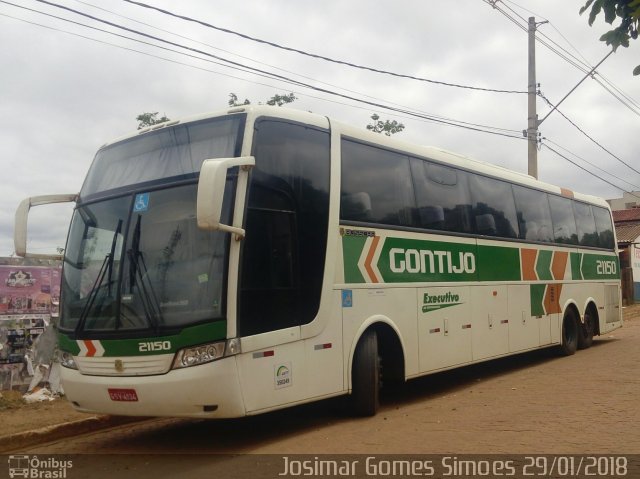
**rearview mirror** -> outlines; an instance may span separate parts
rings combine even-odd
[[[27,252],[26,247],[27,241],[28,217],[29,211],[32,206],[36,206],[57,203],[76,202],[78,194],[43,195],[26,198],[20,204],[17,209],[15,214],[14,233],[14,242],[15,252],[17,256],[44,259],[54,259],[58,260],[62,259],[62,255],[35,254]]]
[[[255,157],[249,156],[245,157],[210,159],[206,160],[202,163],[198,185],[197,202],[197,222],[199,228],[212,231],[219,230],[233,233],[244,238],[245,232],[241,225],[227,225],[220,223],[221,212],[228,169],[238,166],[240,167],[238,182],[246,185],[249,169],[255,165]]]

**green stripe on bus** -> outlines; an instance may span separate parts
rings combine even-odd
[[[65,334],[58,332],[58,346],[61,351],[67,352],[73,355],[79,355],[80,349],[76,341],[72,340]]]
[[[385,283],[505,281],[522,281],[521,247],[474,244],[379,236],[380,241],[373,241],[368,248],[367,237],[374,234],[370,231],[351,230],[342,236],[343,258],[345,283],[367,283],[379,281]],[[557,272],[561,278],[577,281],[582,280],[616,280],[620,278],[619,263],[617,256],[613,253],[583,253],[571,252],[569,256],[571,274],[570,278],[564,278],[564,271]],[[554,250],[539,249],[536,257],[535,272],[539,281],[551,281],[555,279],[551,270],[553,263]],[[363,269],[358,266],[361,260]]]
[[[613,255],[597,254],[584,253],[582,258],[581,271],[583,279],[587,280],[596,279],[620,279],[620,270],[618,257]]]
[[[105,351],[103,356],[107,357],[122,356],[136,356],[173,353],[182,348],[226,339],[226,321],[222,320],[185,328],[178,334],[167,336],[152,336],[143,338],[127,339],[102,339],[93,341],[99,341]],[[76,341],[60,332],[59,339],[59,349],[77,355],[80,351]],[[159,351],[152,346],[141,347],[141,344],[156,343],[168,343],[169,347],[164,347]]]
[[[539,250],[537,258],[536,267],[536,271],[539,280],[552,280],[551,267],[553,252],[548,250]]]
[[[345,283],[366,283],[358,267],[358,262],[366,241],[366,237],[346,236],[342,237]]]
[[[531,284],[530,287],[531,311],[531,316],[542,316],[545,314],[543,302],[544,302],[544,297],[546,286],[545,284]]]
[[[479,245],[477,250],[479,278],[480,281],[521,281],[520,251],[518,248]]]
[[[582,253],[571,253],[570,256],[571,265],[572,279],[575,280],[581,280],[582,278],[581,269]]]
[[[420,282],[462,282],[477,281],[476,248],[474,244],[455,243],[388,237],[384,242],[377,264],[378,269],[384,282],[391,283]]]

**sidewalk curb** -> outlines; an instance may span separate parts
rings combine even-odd
[[[38,429],[0,436],[0,454],[4,454],[10,452],[44,443],[57,440],[76,435],[85,434],[92,431],[96,431],[127,424],[135,422],[140,422],[152,418],[140,417],[114,416],[101,415],[60,424],[48,426]]]

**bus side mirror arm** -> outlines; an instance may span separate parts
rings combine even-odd
[[[204,161],[201,168],[197,196],[197,222],[200,229],[211,231],[220,230],[235,234],[237,238],[244,238],[245,230],[239,225],[227,225],[220,223],[221,214],[228,169],[238,166],[240,167],[239,175],[248,175],[248,171],[255,165],[255,158],[251,156],[245,157],[210,159]]]
[[[62,259],[62,255],[34,254],[27,252],[26,247],[27,239],[28,217],[29,211],[32,206],[36,206],[48,204],[58,203],[77,202],[78,194],[75,193],[71,194],[43,195],[30,197],[22,200],[17,209],[15,214],[14,233],[14,245],[16,256],[43,259],[53,259],[58,260]]]

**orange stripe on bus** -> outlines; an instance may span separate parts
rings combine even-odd
[[[379,281],[375,274],[375,273],[371,265],[376,249],[378,243],[380,238],[379,236],[374,236],[367,257],[365,261],[365,268],[371,279],[373,283],[379,283]]]
[[[537,250],[531,249],[522,248],[521,253],[522,273],[524,281],[534,281],[538,280],[538,278],[535,269],[537,253]]]
[[[571,190],[563,188],[561,188],[561,194],[566,197],[570,198],[574,198],[574,192]]]
[[[568,252],[555,251],[553,255],[551,269],[554,280],[563,280],[565,274],[568,258]]]
[[[86,356],[89,357],[93,357],[95,354],[97,350],[92,341],[93,340],[84,340],[85,347],[87,348],[87,352]]]
[[[544,300],[544,308],[547,314],[561,313],[560,305],[559,301],[562,288],[562,284],[549,284],[546,288]]]

